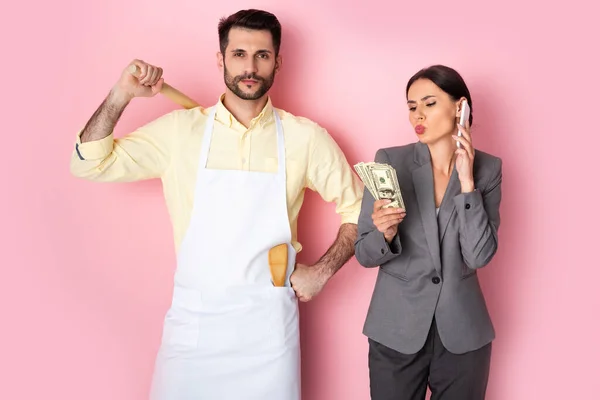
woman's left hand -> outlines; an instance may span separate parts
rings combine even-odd
[[[453,138],[461,143],[461,148],[456,150],[456,167],[463,192],[469,192],[474,190],[473,166],[474,154],[474,149],[471,142],[470,126],[468,120],[465,128],[457,124],[462,136],[453,135]]]

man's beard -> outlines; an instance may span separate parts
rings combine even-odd
[[[232,91],[235,95],[244,100],[256,100],[264,96],[269,90],[274,83],[275,71],[272,72],[271,75],[265,78],[255,74],[241,75],[233,77],[229,73],[226,66],[224,68],[224,77],[225,83],[229,90]],[[241,81],[248,79],[257,81],[259,86],[255,93],[247,93],[241,90],[238,85]]]

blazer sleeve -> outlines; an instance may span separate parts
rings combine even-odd
[[[402,249],[398,233],[389,245],[385,238],[383,233],[378,231],[372,220],[373,207],[375,200],[367,188],[365,186],[362,200],[360,213],[358,221],[358,236],[355,245],[355,257],[360,264],[365,267],[377,267],[393,259],[401,254]],[[375,161],[376,162],[389,164],[389,160],[384,149],[381,149],[376,152]]]
[[[469,268],[476,269],[486,266],[492,259],[498,248],[498,231],[500,224],[500,213],[502,174],[502,159],[496,158],[491,178],[483,189],[479,188],[472,192],[459,194],[454,199],[459,221],[459,237],[462,255],[465,263]]]

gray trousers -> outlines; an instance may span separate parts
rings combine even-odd
[[[453,354],[446,350],[442,344],[434,320],[426,342],[418,353],[408,355],[400,353],[379,343],[369,339],[369,371],[371,400],[424,400],[428,385],[432,393],[431,400],[484,400],[488,382],[492,343],[477,350],[463,354]]]

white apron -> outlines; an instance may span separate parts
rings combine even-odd
[[[214,107],[206,125],[200,156],[193,209],[189,227],[180,247],[172,304],[166,316],[161,347],[157,357],[151,392],[151,400],[300,400],[300,353],[298,307],[297,298],[288,281],[295,263],[295,251],[291,244],[291,234],[287,211],[285,153],[283,131],[278,114],[274,111],[277,133],[278,169],[276,173],[253,172],[232,170],[211,170],[206,168],[216,111]],[[288,243],[288,272],[285,287],[273,287],[267,258],[269,249],[281,243]]]

